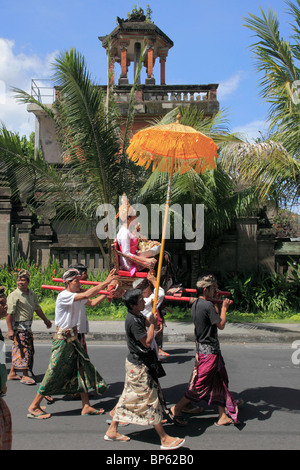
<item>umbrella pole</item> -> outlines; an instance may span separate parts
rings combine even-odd
[[[156,307],[158,298],[159,284],[160,286],[161,271],[164,253],[165,239],[167,225],[169,208],[170,202],[171,190],[173,174],[174,166],[174,158],[173,156],[169,177],[168,187],[167,191],[166,204],[164,220],[162,235],[160,251],[158,266],[156,280],[155,292],[152,310],[152,314],[156,317]]]

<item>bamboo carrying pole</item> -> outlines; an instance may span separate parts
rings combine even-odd
[[[164,220],[160,251],[158,267],[157,272],[156,283],[152,310],[152,314],[156,317],[156,308],[157,304],[159,287],[160,283],[162,263],[164,254],[165,239],[168,217],[169,207],[170,203],[171,191],[172,182],[174,167],[174,158],[173,156],[169,177],[168,186],[166,200],[166,204]]]

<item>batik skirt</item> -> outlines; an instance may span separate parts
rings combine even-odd
[[[228,389],[228,376],[223,358],[220,352],[217,354],[197,354],[194,367],[189,384],[188,389],[185,394],[186,398],[192,401],[197,401],[204,400],[208,402],[208,405],[218,405],[227,408],[228,413],[235,423],[237,422],[238,408],[235,401]]]
[[[100,395],[104,393],[109,387],[91,362],[88,355],[77,338],[70,340],[54,338],[52,345],[52,351],[49,365],[42,382],[39,388],[38,393],[43,396],[51,395],[64,395],[82,393],[86,392],[90,389],[94,389]]]
[[[0,398],[0,451],[3,450],[11,450],[12,442],[12,423],[11,414],[9,409],[6,403],[3,399],[4,398]]]
[[[32,372],[34,357],[34,352],[33,335],[31,331],[25,330],[19,330],[15,332],[12,348],[12,366],[16,369],[28,369]]]
[[[121,422],[126,422],[139,425],[155,425],[161,422],[163,415],[163,404],[164,402],[159,382],[154,380],[150,374],[147,366],[143,364],[137,365],[132,363],[126,359],[125,369],[126,373],[124,388],[115,410],[114,420]]]

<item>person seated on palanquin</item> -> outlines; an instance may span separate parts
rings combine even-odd
[[[133,276],[136,271],[138,271],[145,269],[153,269],[158,260],[153,257],[144,256],[138,246],[140,239],[137,233],[136,228],[138,223],[137,219],[136,212],[130,204],[125,194],[121,199],[121,203],[117,217],[119,217],[120,224],[120,228],[117,234],[117,239],[116,239],[118,246],[120,252],[127,256],[120,256],[120,266],[122,270],[129,271]]]

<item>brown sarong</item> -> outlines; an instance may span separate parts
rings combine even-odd
[[[11,414],[9,409],[6,403],[3,399],[4,398],[0,398],[0,451],[3,450],[11,450],[12,442],[12,423]]]
[[[33,335],[31,331],[25,330],[16,330],[15,333],[14,339],[12,347],[12,366],[16,369],[28,369],[32,371],[34,359],[34,352]]]
[[[143,364],[139,365],[135,365],[126,359],[126,377],[123,392],[118,402],[113,419],[117,421],[126,422],[139,425],[155,425],[161,422],[163,415],[163,398],[161,395],[161,390],[158,382],[156,382],[150,374],[147,366]]]

